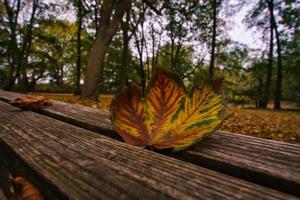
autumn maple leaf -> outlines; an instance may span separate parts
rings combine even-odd
[[[115,129],[127,143],[143,147],[148,146],[152,146],[158,149],[172,148],[177,151],[182,150],[192,145],[198,141],[204,136],[215,131],[222,121],[222,114],[223,106],[221,96],[215,93],[210,86],[201,86],[201,88],[194,87],[189,93],[185,93],[185,88],[177,75],[158,68],[154,76],[147,87],[145,97],[142,96],[142,88],[136,84],[132,83],[128,86],[118,95],[116,95],[112,108],[112,119]]]

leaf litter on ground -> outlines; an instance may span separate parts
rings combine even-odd
[[[276,111],[269,109],[260,109],[240,108],[235,106],[227,105],[225,109],[225,119],[222,126],[220,130],[224,131],[253,136],[268,139],[285,142],[294,143],[300,144],[300,109],[298,110],[290,111],[286,110]],[[44,96],[51,100],[57,100],[75,104],[79,104],[103,110],[110,110],[111,106],[111,102],[115,95],[104,94],[99,96],[99,101],[95,101],[91,100],[83,99],[79,96],[74,95],[69,93],[31,93],[31,94]]]

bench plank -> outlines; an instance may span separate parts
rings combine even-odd
[[[0,199],[3,200],[7,200],[6,196],[4,194],[1,189],[0,187]]]
[[[169,153],[168,155],[173,156],[179,159],[215,170],[240,178],[285,192],[300,196],[300,145],[274,141],[242,135],[223,132],[220,131],[205,138],[196,145],[188,150],[178,154]],[[71,104],[58,101],[53,101],[53,105],[41,111],[41,114],[46,115],[83,128],[98,132],[116,139],[121,140],[119,135],[113,131],[113,127],[110,120],[110,113],[80,105]],[[9,92],[1,91],[0,96],[11,99],[17,98],[20,94]]]
[[[118,198],[125,199],[233,199],[297,199],[295,197],[254,184],[224,175],[220,173],[146,150],[119,142],[102,135],[27,111],[21,111],[4,103],[0,102],[0,154],[6,156],[9,148],[16,157],[6,157],[6,163],[19,157],[32,171],[36,172],[36,177],[40,177],[49,184],[49,189],[54,187],[65,197],[72,199],[114,199]],[[38,181],[29,179],[39,187],[43,186]]]

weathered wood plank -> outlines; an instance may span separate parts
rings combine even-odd
[[[0,187],[0,200],[7,200],[6,196],[4,194],[1,189]]]
[[[240,178],[295,195],[300,196],[300,145],[284,143],[236,134],[221,132],[209,136],[189,150],[175,155],[172,153],[168,154],[179,159],[186,161],[231,175]],[[53,105],[41,111],[44,114],[69,123],[78,126],[101,133],[110,137],[120,139],[117,133],[113,132],[113,127],[110,121],[110,113],[98,110],[79,105],[70,104],[53,100]],[[0,96],[11,99],[13,99],[21,94],[1,91]]]
[[[7,198],[5,197],[10,195],[9,184],[9,172],[7,168],[1,161],[1,158],[0,161],[0,200],[5,199]]]
[[[49,195],[58,194],[52,192],[54,191],[64,195],[59,198],[80,199],[196,199],[296,199],[296,197],[251,183],[227,176],[217,172],[162,155],[116,141],[105,136],[43,116],[27,111],[21,111],[4,103],[0,102],[0,146],[1,160],[8,164],[19,160],[34,173],[34,179],[29,179],[45,192]],[[52,196],[50,199],[59,199]]]
[[[299,196],[300,194],[300,145],[296,145],[244,136],[229,133],[219,132],[218,134],[214,134],[206,138],[197,145],[178,156],[179,159],[188,160],[193,163],[217,170],[224,173],[263,185],[282,191]]]

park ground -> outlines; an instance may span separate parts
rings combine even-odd
[[[287,103],[283,102],[283,110],[279,111],[275,111],[270,109],[258,109],[238,107],[230,105],[226,105],[225,119],[221,128],[223,131],[236,133],[280,141],[292,143],[296,143],[300,144],[300,109],[291,103]],[[36,95],[41,95],[46,97],[49,99],[58,100],[75,104],[79,104],[91,107],[100,109],[109,110],[113,95],[100,95],[99,102],[94,101],[81,98],[72,94],[62,93],[30,93]],[[272,105],[267,106],[272,108]]]

